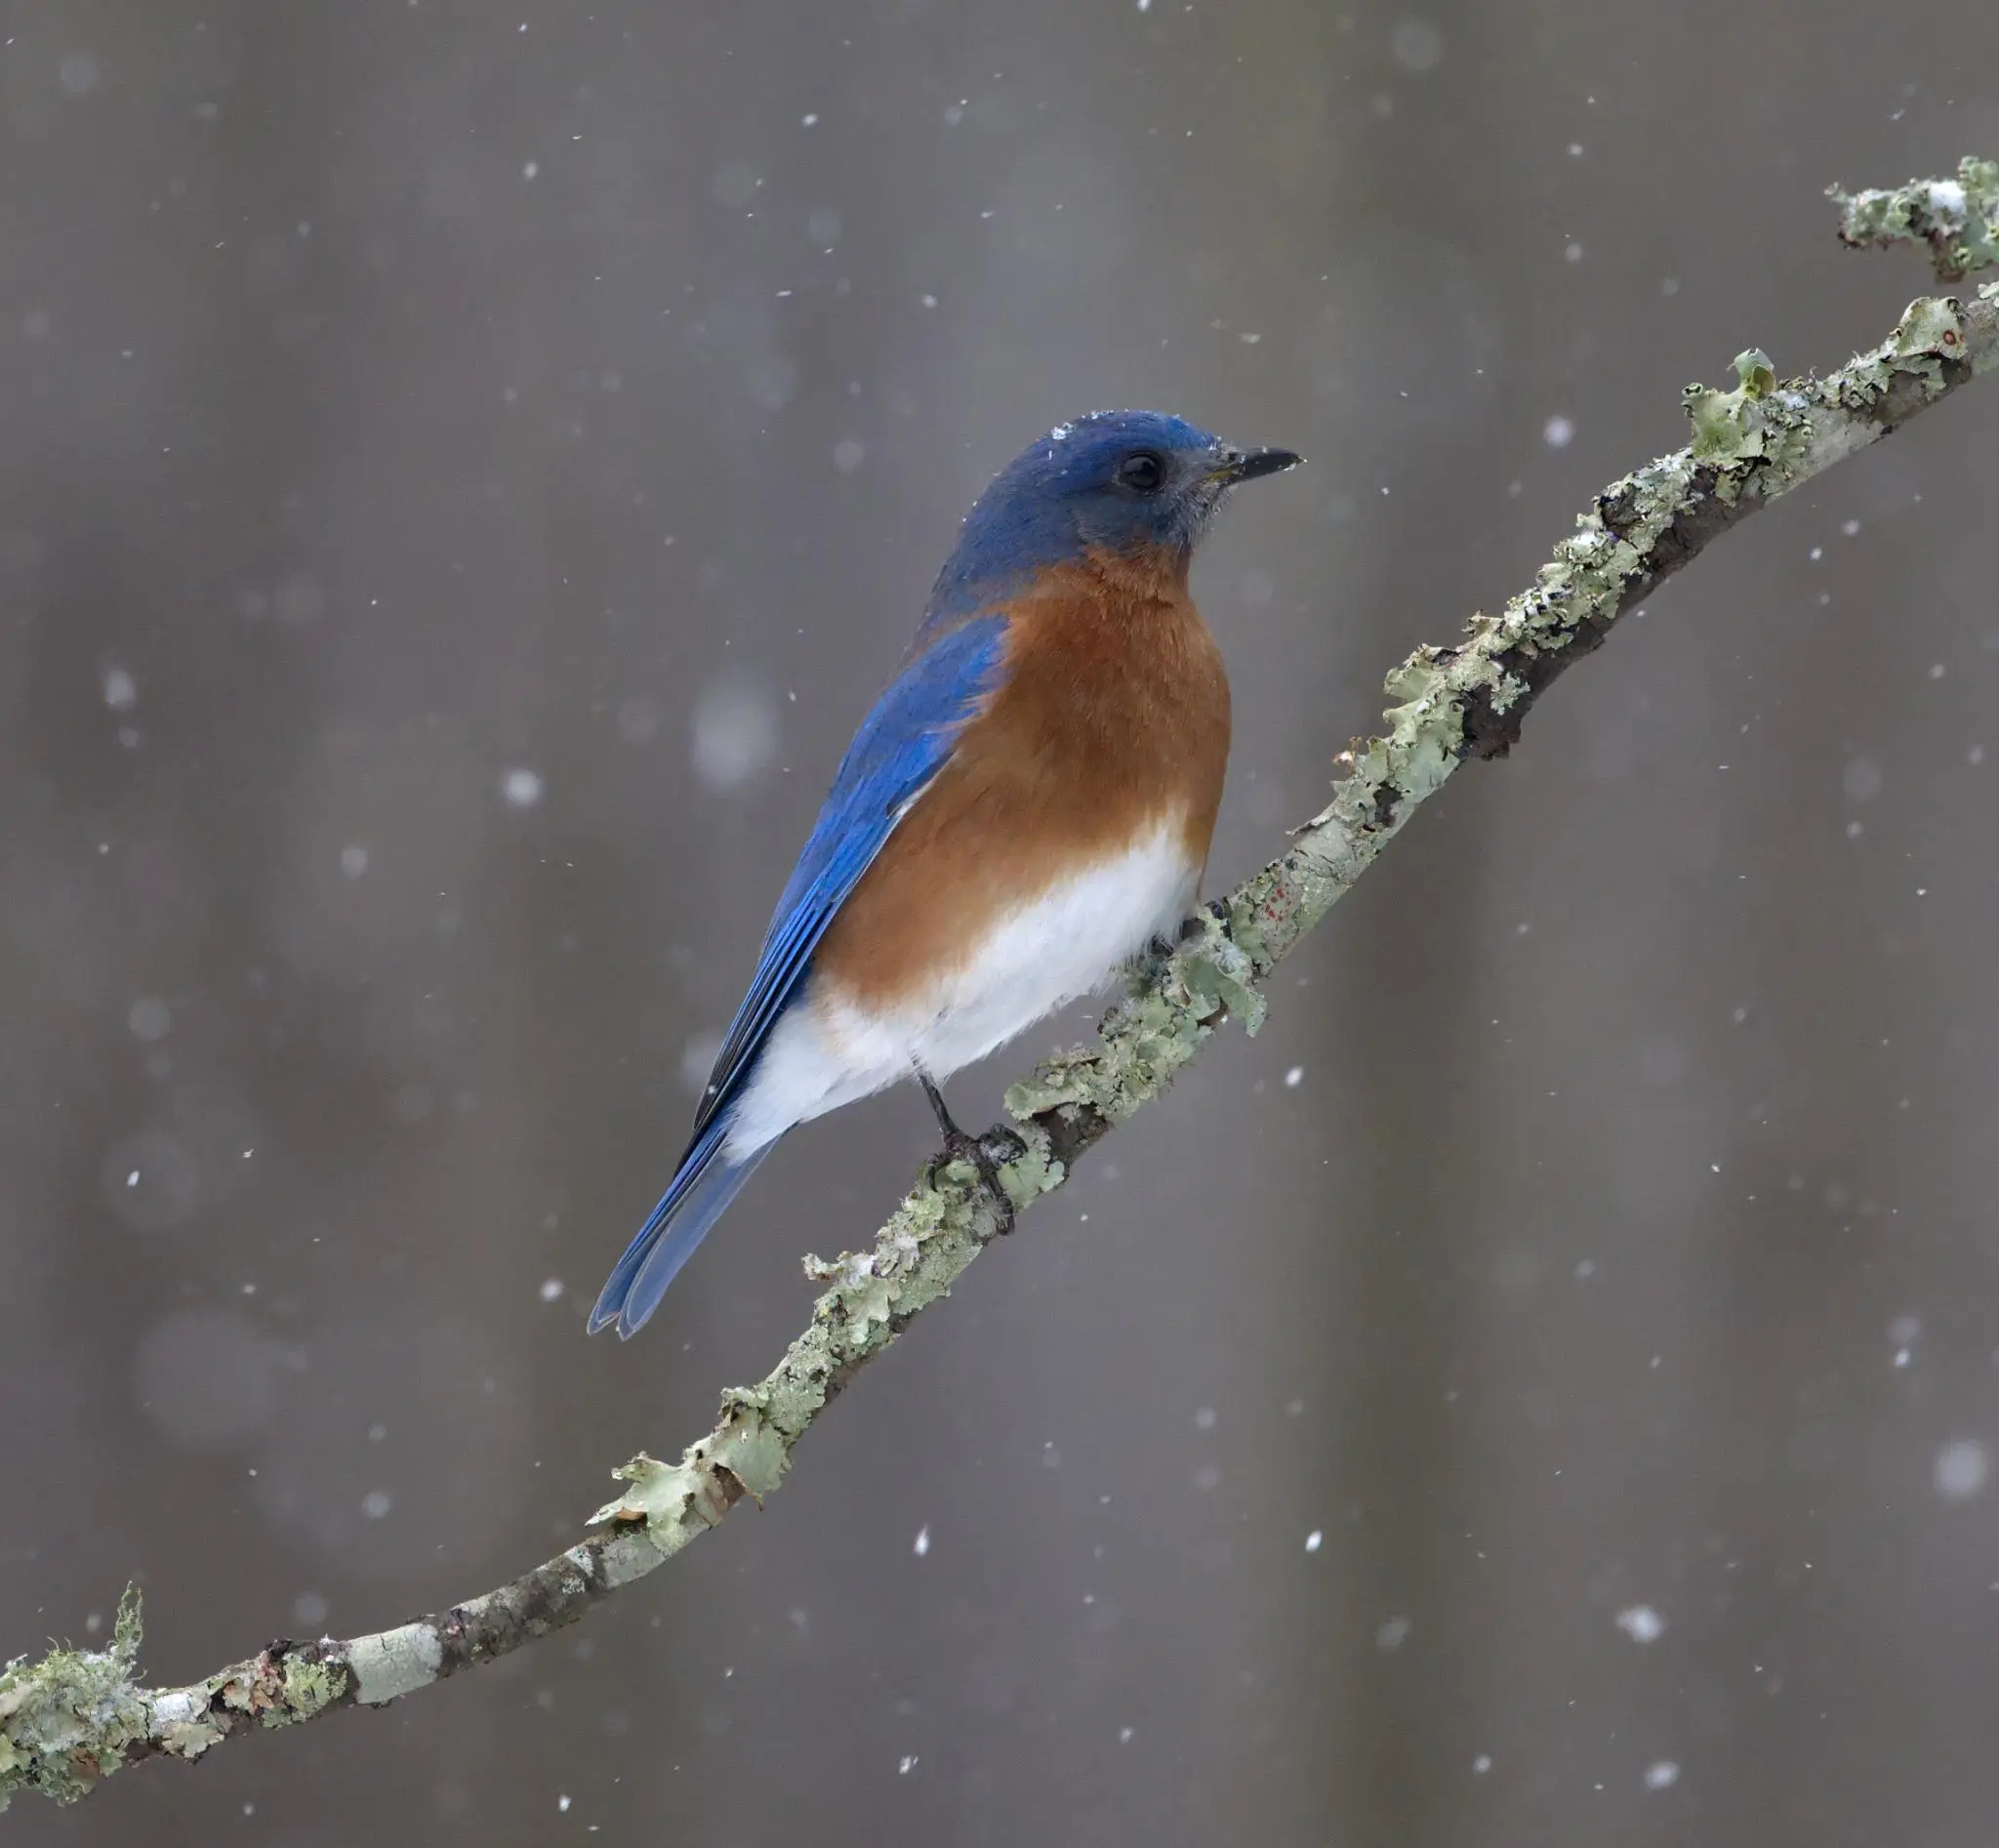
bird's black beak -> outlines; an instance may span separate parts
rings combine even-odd
[[[1233,486],[1245,481],[1288,471],[1303,462],[1303,457],[1286,449],[1266,447],[1247,451],[1224,450],[1219,466],[1212,471],[1209,478],[1227,486]]]

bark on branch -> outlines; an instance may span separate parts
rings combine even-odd
[[[1505,755],[1545,687],[1607,637],[1619,617],[1734,525],[1999,365],[1999,283],[1971,296],[1917,299],[1885,342],[1824,377],[1780,381],[1761,350],[1738,356],[1734,389],[1688,388],[1691,443],[1607,486],[1526,590],[1494,616],[1476,614],[1455,645],[1419,648],[1388,676],[1384,731],[1345,752],[1329,804],[1297,832],[1288,852],[1191,922],[1173,953],[1144,962],[1092,1046],[1057,1056],[1005,1094],[1014,1129],[994,1128],[985,1139],[1014,1212],[1060,1187],[1081,1154],[1162,1092],[1228,1016],[1260,1025],[1263,979],[1357,881],[1418,806],[1466,760]],[[138,1683],[139,1603],[128,1592],[108,1650],[57,1650],[0,1670],[0,1810],[18,1789],[74,1801],[117,1769],[152,1756],[196,1760],[232,1736],[312,1720],[342,1705],[381,1705],[564,1626],[721,1522],[745,1495],[760,1499],[779,1488],[796,1446],[841,1388],[968,1268],[1007,1215],[970,1162],[938,1165],[862,1252],[805,1264],[823,1290],[806,1328],[764,1380],[724,1393],[717,1424],[671,1465],[642,1455],[615,1472],[624,1490],[592,1518],[591,1538],[497,1589],[387,1631],[348,1640],[280,1641],[185,1688],[146,1688]],[[1956,178],[1850,196],[1840,193],[1843,240],[1855,245],[1926,244],[1944,283],[1999,263],[1999,163],[1966,159]]]

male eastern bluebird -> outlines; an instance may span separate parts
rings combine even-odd
[[[729,1027],[672,1184],[608,1279],[589,1324],[633,1335],[765,1154],[792,1127],[915,1075],[953,1147],[971,1144],[952,1122],[935,1084],[1102,982],[1118,965],[1187,916],[1198,893],[1223,787],[1231,725],[1228,680],[1217,648],[1188,591],[1190,555],[1233,485],[1292,468],[1301,458],[1284,449],[1238,450],[1173,415],[1109,410],[1053,429],[1000,472],[972,507],[896,676],[859,728],[774,914],[748,994]]]

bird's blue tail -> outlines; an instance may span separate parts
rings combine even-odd
[[[708,1125],[689,1148],[668,1191],[613,1269],[588,1324],[592,1335],[615,1321],[621,1337],[631,1337],[654,1312],[673,1279],[769,1150],[768,1145],[740,1160],[731,1160],[722,1150],[730,1126],[725,1114]]]

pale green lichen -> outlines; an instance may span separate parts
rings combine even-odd
[[[1751,487],[1761,489],[1764,476],[1739,465],[1766,461],[1786,473],[1804,460],[1813,434],[1805,398],[1795,386],[1781,393],[1769,357],[1754,348],[1738,355],[1733,363],[1739,383],[1734,390],[1724,391],[1697,384],[1688,387],[1682,398],[1693,430],[1689,453],[1695,463],[1709,465],[1721,472],[1716,490],[1718,497],[1731,503]]]
[[[199,1758],[205,1751],[224,1739],[227,1735],[211,1720],[204,1718],[188,1721],[170,1721],[158,1725],[155,1734],[163,1750],[172,1755],[190,1760]]]
[[[1397,786],[1408,801],[1421,801],[1450,774],[1455,762],[1447,746],[1450,720],[1461,714],[1462,688],[1451,684],[1446,652],[1422,645],[1385,678],[1384,695],[1391,702],[1383,716],[1386,732],[1378,758],[1369,753],[1366,768],[1357,760],[1356,769],[1378,768],[1385,777],[1394,760]],[[1494,694],[1503,696],[1506,689],[1493,685]]]
[[[784,1434],[767,1422],[756,1406],[740,1402],[731,1408],[718,1436],[710,1443],[709,1452],[711,1462],[731,1471],[747,1493],[759,1501],[779,1487],[790,1457]]]
[[[1005,1092],[1005,1108],[1031,1137],[1036,1117],[1068,1104],[1094,1112],[1109,1124],[1121,1123],[1163,1090],[1224,1019],[1235,1017],[1252,1034],[1262,1025],[1268,1004],[1255,986],[1260,972],[1253,955],[1238,939],[1233,925],[1203,909],[1170,955],[1141,959],[1129,971],[1129,993],[1102,1021],[1097,1045],[1057,1053]],[[1045,1178],[1042,1191],[1064,1179],[1059,1162]]]
[[[125,1747],[147,1733],[148,1704],[134,1676],[143,1631],[140,1594],[131,1586],[121,1599],[109,1648],[102,1651],[54,1650],[33,1664],[20,1658],[0,1668],[0,1811],[16,1790],[34,1789],[64,1803],[77,1800],[121,1765]]]
[[[702,1447],[695,1446],[678,1465],[666,1465],[642,1452],[626,1464],[611,1471],[614,1478],[630,1485],[625,1493],[590,1517],[590,1526],[643,1522],[645,1535],[663,1554],[675,1553],[690,1536],[689,1522],[702,1529],[718,1523],[727,1512],[728,1499],[722,1483],[698,1455]]]
[[[339,1663],[286,1656],[282,1665],[284,1699],[258,1711],[259,1724],[268,1727],[280,1727],[307,1721],[346,1699],[351,1686],[349,1671]]]
[[[1040,1126],[1032,1122],[1021,1123],[1019,1133],[1023,1146],[1021,1154],[1000,1169],[1000,1177],[1017,1211],[1063,1184],[1067,1178],[1067,1166],[1054,1152],[1052,1139]]]
[[[144,1691],[135,1684],[142,1624],[136,1588],[122,1600],[111,1645],[105,1652],[56,1650],[31,1666],[17,1661],[0,1673],[0,1809],[12,1789],[30,1788],[71,1802],[117,1770],[137,1747],[149,1747],[180,1759],[197,1759],[229,1735],[232,1715],[243,1715],[263,1727],[279,1727],[309,1720],[347,1697],[350,1674],[344,1664],[267,1651],[188,1688]]]
[[[1968,156],[1960,162],[1955,179],[1912,181],[1899,187],[1848,194],[1835,185],[1827,193],[1842,206],[1841,239],[1852,246],[1885,248],[1903,243],[1927,244],[1938,281],[1952,282],[1999,261],[1999,162]]]
[[[792,1439],[804,1430],[828,1399],[826,1378],[820,1368],[796,1369],[783,1367],[756,1387],[735,1389],[734,1394],[724,1395],[725,1409],[732,1396],[754,1401],[776,1429]],[[817,1320],[807,1335],[824,1340]]]

